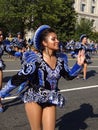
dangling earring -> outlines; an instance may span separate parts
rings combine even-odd
[[[45,50],[47,54],[49,54],[48,49],[46,46]]]

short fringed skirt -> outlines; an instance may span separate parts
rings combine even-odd
[[[40,104],[45,103],[49,103],[57,106],[61,108],[65,106],[65,103],[68,101],[59,93],[61,92],[57,92],[54,90],[48,90],[43,88],[39,88],[36,92],[33,88],[29,88],[31,89],[28,89],[28,91],[24,93],[23,99],[24,103],[33,102],[39,103]]]

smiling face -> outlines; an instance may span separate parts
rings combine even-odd
[[[85,44],[87,43],[87,37],[85,37],[82,39],[82,43]]]
[[[59,41],[56,34],[53,32],[52,32],[48,34],[43,42],[42,41],[43,46],[48,48],[49,50],[53,50],[54,51],[59,49]]]

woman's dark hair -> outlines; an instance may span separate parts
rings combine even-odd
[[[55,33],[54,29],[50,28],[46,29],[42,32],[40,36],[40,39],[39,42],[40,40],[41,50],[45,49],[44,48],[42,44],[42,41],[46,41],[47,39],[48,34],[51,33]]]
[[[6,37],[2,28],[0,28],[0,33],[1,31],[3,35],[3,39],[7,38]]]

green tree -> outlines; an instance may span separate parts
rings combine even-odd
[[[6,30],[6,32],[11,31],[15,33],[18,31],[20,31],[24,34],[25,29],[28,29],[33,28],[34,30],[39,26],[43,24],[47,24],[56,29],[57,32],[60,40],[62,41],[66,41],[66,39],[70,39],[73,34],[74,34],[76,19],[76,14],[73,7],[74,0],[36,0],[8,0],[0,0],[0,20],[1,26],[3,26]]]
[[[74,37],[75,40],[79,40],[79,38],[82,34],[86,34],[90,39],[92,37],[94,29],[93,22],[95,21],[91,20],[82,18],[80,21],[80,22],[77,23],[76,28],[76,29]]]
[[[75,11],[74,10],[73,6],[72,6],[74,1],[72,0],[45,0],[47,1],[43,0],[34,0],[33,21],[34,19],[33,26],[33,27],[35,30],[37,26],[38,28],[38,26],[43,24],[47,24],[56,29],[57,32],[60,40],[62,41],[66,41],[66,40],[71,38],[71,37],[74,33],[76,20],[76,16],[77,16]]]
[[[98,43],[98,32],[93,32],[90,38],[92,40],[97,43]]]
[[[2,27],[7,31],[5,32],[11,31],[15,33],[19,31],[20,31],[24,34],[25,29],[30,27],[32,15],[32,1],[30,0],[26,1],[28,0],[8,0],[10,1],[6,0],[0,0],[0,23],[2,23],[1,26]]]

